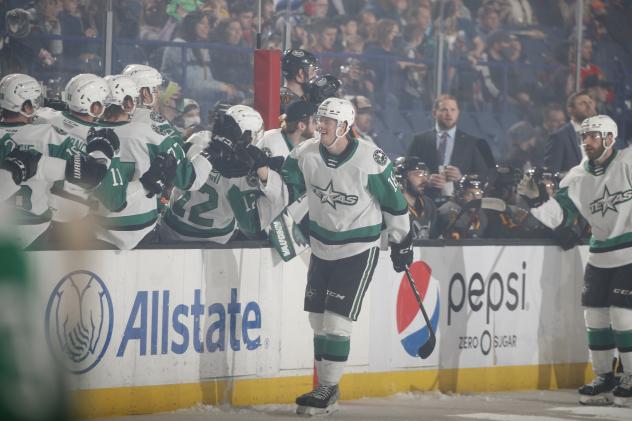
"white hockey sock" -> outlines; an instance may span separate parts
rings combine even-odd
[[[624,372],[627,374],[632,374],[632,309],[617,307],[610,307],[610,315],[612,320],[612,324],[614,332],[614,336],[620,358],[623,365]]]

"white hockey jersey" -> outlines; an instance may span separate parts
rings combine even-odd
[[[287,157],[294,147],[291,141],[283,134],[282,129],[278,128],[279,129],[273,129],[266,131],[260,141],[255,145],[269,156],[280,156]]]
[[[632,149],[628,148],[620,151],[615,150],[603,166],[594,166],[587,160],[571,169],[560,184],[560,188],[554,197],[539,207],[532,209],[531,213],[544,224],[553,229],[563,225],[570,225],[579,213],[588,221],[592,229],[588,261],[593,266],[605,268],[622,266],[632,263]]]
[[[16,223],[19,238],[24,246],[29,245],[49,227],[52,215],[50,207],[51,191],[54,181],[64,180],[66,159],[75,154],[83,147],[83,143],[48,124],[35,125],[31,124],[22,124],[0,123],[0,158],[4,159],[13,149],[28,150],[32,149],[42,154],[36,176],[22,183],[19,190],[9,197],[8,201],[17,211]]]
[[[384,152],[375,146],[365,141],[352,139],[350,145],[341,156],[330,155],[317,139],[310,139],[297,146],[290,154],[286,160],[282,171],[284,180],[290,190],[290,200],[294,200],[306,191],[308,200],[310,241],[312,251],[317,257],[327,260],[335,260],[356,255],[378,244],[384,223],[391,243],[400,243],[409,234],[410,228],[407,203],[394,177],[392,164]]]
[[[226,178],[214,170],[203,185],[198,191],[183,191],[175,189],[171,199],[169,208],[161,221],[160,238],[171,241],[210,241],[221,244],[227,243],[238,228],[247,235],[257,234],[262,228],[268,225],[283,202],[284,189],[280,175],[270,169],[267,183],[263,186],[255,173],[239,178]]]

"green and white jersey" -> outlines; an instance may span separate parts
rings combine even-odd
[[[134,112],[130,120],[135,123],[141,123],[158,126],[163,131],[168,129],[180,134],[174,127],[161,113],[148,108],[141,107],[137,107]]]
[[[84,147],[83,142],[70,136],[48,124],[42,124],[0,123],[0,159],[4,159],[13,149],[28,150],[34,150],[42,154],[36,176],[22,183],[19,190],[7,199],[8,205],[13,206],[17,213],[16,221],[20,240],[25,246],[30,244],[46,230],[50,224],[52,213],[50,206],[51,198],[51,189],[55,181],[64,179],[65,171],[65,160],[77,153]]]
[[[603,166],[594,166],[587,160],[572,168],[560,184],[560,188],[554,197],[539,207],[531,210],[532,214],[544,224],[551,228],[572,224],[576,216],[580,214],[588,221],[592,230],[588,262],[593,266],[605,268],[622,266],[632,263],[632,149],[628,148],[620,151],[615,150]]]
[[[399,243],[408,235],[410,228],[407,203],[394,177],[392,164],[384,152],[375,146],[365,141],[350,138],[349,147],[339,156],[330,155],[316,138],[303,142],[292,151],[284,163],[282,174],[290,192],[291,201],[306,192],[308,201],[310,241],[312,251],[317,257],[327,260],[335,260],[356,255],[374,246],[378,246],[383,225],[386,226],[390,242]]]
[[[122,182],[118,176],[121,172],[120,154],[116,154],[112,160],[105,177],[97,188],[89,192],[77,186],[67,182],[58,182],[53,189],[54,196],[53,209],[53,220],[61,222],[68,222],[78,216],[78,207],[85,207],[84,213],[88,212],[88,207],[96,201],[109,210],[119,210],[126,205],[126,199],[127,179]],[[76,138],[84,141],[84,147],[81,151],[85,151],[85,143],[90,129],[104,126],[97,122],[87,122],[78,118],[68,111],[58,111],[47,109],[49,110],[39,115],[33,122],[37,124],[48,123]]]
[[[287,157],[290,153],[294,146],[290,140],[283,133],[281,128],[266,131],[260,141],[255,145],[269,156],[280,156]]]
[[[281,196],[285,190],[280,176],[270,169],[267,185],[262,186],[256,174],[238,178],[227,178],[215,171],[211,172],[206,182],[199,190],[191,191],[174,190],[169,207],[161,221],[160,238],[172,241],[184,240],[189,241],[212,241],[223,245],[231,238],[235,230],[239,229],[247,235],[257,234],[265,226],[270,223],[271,219],[282,205],[276,204],[284,200]]]
[[[0,169],[0,203],[6,200],[14,194],[20,189],[20,186],[16,185],[13,180],[12,175],[10,172],[4,169]]]

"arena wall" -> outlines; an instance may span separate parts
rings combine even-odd
[[[71,253],[47,251],[29,253],[38,277],[39,325],[53,354],[68,373],[79,416],[95,417],[168,411],[201,403],[243,405],[292,402],[297,395],[312,388],[312,336],[306,315],[302,310],[308,259],[308,252],[284,264],[270,248],[253,249],[97,251]],[[554,246],[417,247],[412,271],[438,335],[434,353],[424,361],[413,352],[429,335],[405,277],[393,271],[387,251],[381,253],[371,288],[364,299],[362,313],[354,328],[350,358],[342,384],[342,399],[386,395],[404,391],[478,392],[575,387],[591,376],[579,297],[587,251],[584,246],[565,252]]]

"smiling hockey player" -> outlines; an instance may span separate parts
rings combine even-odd
[[[629,148],[619,151],[612,149],[618,132],[616,123],[608,116],[598,115],[584,120],[581,126],[582,145],[587,159],[570,170],[552,199],[550,200],[542,183],[536,184],[528,175],[523,178],[518,190],[530,203],[532,214],[547,226],[553,229],[571,224],[579,213],[586,219],[592,228],[588,261],[585,271],[582,298],[590,352],[596,378],[590,383],[579,388],[580,404],[603,405],[613,403],[609,395],[611,391],[616,405],[628,405],[632,396],[632,299],[632,196],[632,152]],[[611,363],[617,347],[625,371],[618,385],[612,370]]]
[[[304,308],[309,314],[309,320],[314,332],[314,352],[319,383],[314,390],[297,398],[297,414],[329,413],[334,410],[339,394],[339,383],[349,354],[352,325],[359,315],[363,299],[372,277],[378,259],[380,234],[385,223],[391,245],[391,256],[395,270],[399,272],[412,262],[410,226],[406,202],[393,175],[393,166],[382,150],[362,140],[356,140],[348,135],[354,120],[354,108],[348,100],[328,97],[319,107],[317,113],[319,138],[308,139],[293,149],[285,162],[282,172],[289,189],[291,202],[306,191],[309,210],[309,233],[312,252],[305,295]]]

